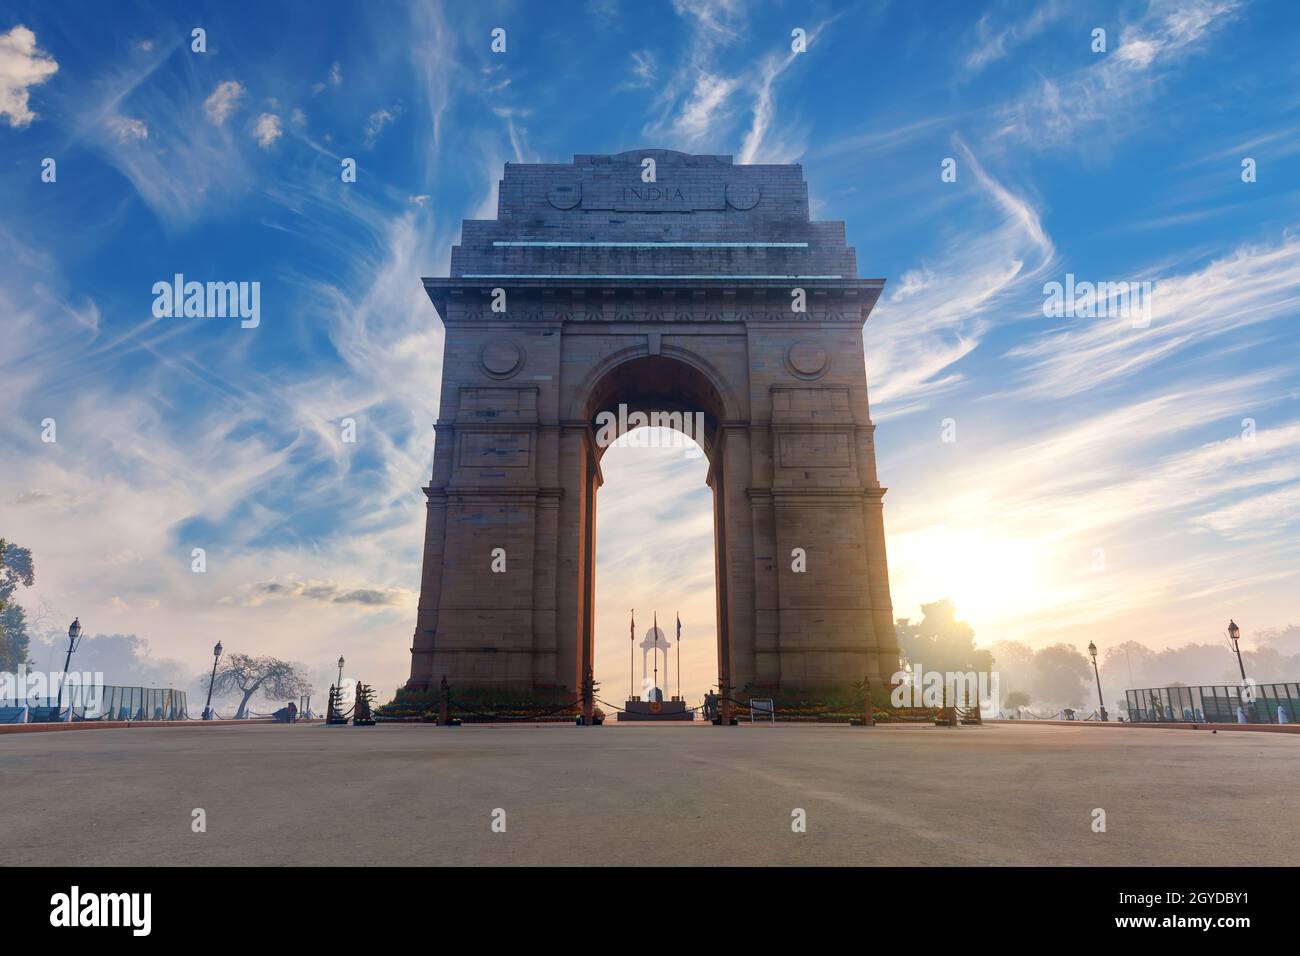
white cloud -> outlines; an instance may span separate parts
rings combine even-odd
[[[17,25],[0,36],[0,117],[6,118],[11,128],[19,129],[30,125],[38,116],[29,107],[30,88],[44,83],[58,71],[59,66],[52,56],[38,48],[35,33],[23,25]]]
[[[664,132],[675,140],[690,146],[714,137],[718,113],[726,110],[730,98],[739,86],[738,80],[701,70],[696,76],[693,88],[682,104],[680,111]]]
[[[624,83],[623,88],[634,89],[651,87],[657,79],[655,58],[649,50],[643,51],[634,51],[631,55],[632,62],[631,71],[634,78]]]
[[[225,121],[235,110],[246,92],[244,86],[237,81],[229,80],[220,83],[205,101],[204,106],[208,116],[212,122],[218,126],[223,125]]]
[[[271,113],[262,113],[257,120],[252,135],[263,149],[269,149],[282,136],[282,126],[280,117]]]
[[[364,131],[364,146],[369,149],[374,147],[382,131],[399,117],[403,111],[401,105],[395,105],[390,108],[386,107],[375,111],[368,117]]]
[[[328,81],[323,81],[313,84],[312,89],[313,95],[317,95],[326,90],[329,85],[337,88],[341,87],[343,80],[343,76],[340,63],[336,61],[332,63],[328,76]]]
[[[107,122],[109,127],[117,136],[120,142],[126,143],[148,139],[149,131],[147,124],[139,119],[124,117],[111,117]]]

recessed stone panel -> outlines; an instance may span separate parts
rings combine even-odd
[[[458,457],[458,466],[465,467],[523,468],[531,463],[531,435],[527,432],[482,431],[484,432],[462,432]]]
[[[787,468],[817,468],[850,467],[851,461],[848,436],[840,433],[824,432],[784,432],[779,435],[780,466]]]

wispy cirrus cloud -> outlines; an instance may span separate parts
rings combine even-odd
[[[1124,385],[1159,363],[1197,361],[1207,373],[1227,349],[1258,348],[1270,338],[1295,341],[1294,330],[1289,327],[1300,308],[1300,237],[1290,234],[1273,244],[1243,246],[1199,268],[1180,274],[1159,274],[1148,270],[1122,279],[1154,282],[1149,325],[1137,329],[1129,319],[1076,319],[1010,349],[1009,357],[1019,361],[1017,395],[1068,396],[1110,385]],[[1279,364],[1268,356],[1282,354],[1270,349],[1260,355],[1259,368],[1273,367],[1276,374],[1290,374],[1289,362]]]
[[[1241,0],[1151,0],[1143,16],[1123,29],[1111,52],[1099,55],[1096,63],[1059,78],[1042,78],[1035,88],[1001,110],[999,135],[1014,137],[1040,147],[1070,144],[1082,129],[1102,126],[1111,137],[1128,132],[1143,121],[1143,110],[1176,67],[1201,50],[1206,40],[1233,19],[1241,7]]]
[[[697,3],[674,0],[674,11],[686,22],[687,36],[686,51],[657,96],[657,116],[644,127],[647,136],[674,144],[677,148],[690,149],[710,138],[716,139],[721,132],[720,125],[729,112],[731,98],[740,86],[740,81],[720,71],[717,63],[719,51],[735,42],[743,32],[742,3],[738,0],[707,0]]]
[[[784,55],[770,54],[763,58],[756,79],[751,81],[751,90],[753,99],[751,123],[743,141],[738,158],[741,163],[784,163],[796,161],[803,154],[803,132],[795,121],[787,119],[779,124],[782,135],[774,141],[771,134],[776,126],[776,87],[781,76],[806,52],[800,53],[792,49]],[[834,22],[843,16],[842,12],[806,30],[805,41],[808,49],[815,49],[818,40]]]
[[[996,14],[990,11],[982,14],[975,27],[970,51],[962,61],[963,72],[973,76],[992,63],[1003,59],[1022,46],[1036,38],[1050,25],[1064,16],[1066,9],[1061,0],[1046,0],[1026,15],[1022,5],[1013,5]]]
[[[630,71],[632,78],[624,82],[621,88],[628,89],[642,89],[654,86],[658,80],[656,59],[650,50],[640,50],[632,52]]]
[[[1033,287],[1055,262],[1055,246],[1042,225],[1041,214],[1028,198],[1018,195],[987,171],[960,137],[954,143],[980,188],[971,201],[979,205],[979,221],[993,224],[976,238],[964,231],[953,235],[943,248],[900,277],[875,310],[868,326],[867,357],[877,420],[924,407],[929,399],[954,389],[963,379],[951,369],[978,346],[1010,292]]]
[[[1158,644],[1195,638],[1208,612],[1224,596],[1295,577],[1300,539],[1283,540],[1269,531],[1269,522],[1295,523],[1280,513],[1300,488],[1300,422],[1285,422],[1246,438],[1221,422],[1225,407],[1267,403],[1273,385],[1265,375],[1209,385],[1186,384],[1111,407],[1017,404],[1034,426],[1019,432],[1003,418],[996,435],[967,433],[952,446],[922,442],[890,479],[906,488],[891,510],[890,555],[895,607],[933,599],[936,581],[965,608],[979,632],[1041,644],[1112,621],[1110,640],[1151,640],[1149,609],[1165,607]],[[1194,437],[1215,420],[1222,428],[1216,441],[1203,442]],[[963,476],[958,490],[943,475],[951,469]],[[958,422],[971,423],[971,416],[958,410]],[[992,565],[997,573],[980,573],[977,568]]]

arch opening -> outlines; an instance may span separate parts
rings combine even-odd
[[[720,390],[703,371],[682,360],[662,355],[637,357],[623,362],[606,371],[589,389],[585,405],[585,417],[592,427],[596,442],[598,460],[613,441],[635,428],[659,425],[684,434],[698,443],[710,461],[714,460],[720,426],[726,415],[726,405]]]
[[[717,492],[723,485],[721,445],[723,423],[727,418],[727,404],[722,387],[703,370],[684,358],[662,355],[643,355],[622,361],[600,374],[588,389],[583,409],[592,435],[589,485],[591,498],[587,535],[589,558],[584,579],[589,623],[596,623],[596,536],[599,490],[605,481],[601,463],[607,451],[620,441],[624,446],[665,434],[676,437],[667,445],[689,457],[693,449],[708,460],[703,482],[711,488],[714,596],[714,643],[716,650],[716,667],[709,685],[726,686],[730,669],[727,615],[724,497]],[[592,626],[585,627],[580,650],[578,684],[586,672],[595,673],[596,632]],[[645,487],[663,489],[663,483],[651,481]],[[662,599],[672,605],[674,596],[665,593]],[[646,441],[645,445],[662,447],[663,442]],[[707,633],[696,621],[696,634]],[[612,618],[606,616],[601,625],[608,627]]]
[[[692,708],[718,680],[716,653],[716,582],[712,550],[714,544],[713,491],[705,486],[708,463],[698,445],[680,433],[649,427],[635,430],[610,446],[602,463],[603,484],[599,496],[595,552],[596,573],[594,670],[603,701],[618,705],[625,699],[648,701],[653,688],[660,688],[664,701],[683,697]],[[636,446],[628,441],[648,432],[652,440]],[[649,637],[656,622],[661,635],[659,642]],[[678,614],[683,625],[678,634]]]

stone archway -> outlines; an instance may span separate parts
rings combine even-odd
[[[423,574],[408,690],[429,689],[444,675],[458,687],[551,700],[573,693],[591,661],[595,585],[594,533],[600,473],[599,413],[622,402],[630,412],[703,412],[714,499],[720,675],[733,694],[817,693],[869,677],[884,682],[897,668],[882,515],[863,354],[862,326],[884,283],[860,278],[841,223],[811,221],[800,166],[734,166],[729,157],[638,150],[612,156],[576,156],[573,165],[506,164],[496,221],[465,221],[448,278],[423,280],[446,330],[443,379],[426,529]],[[646,159],[654,159],[655,183],[643,182]]]

